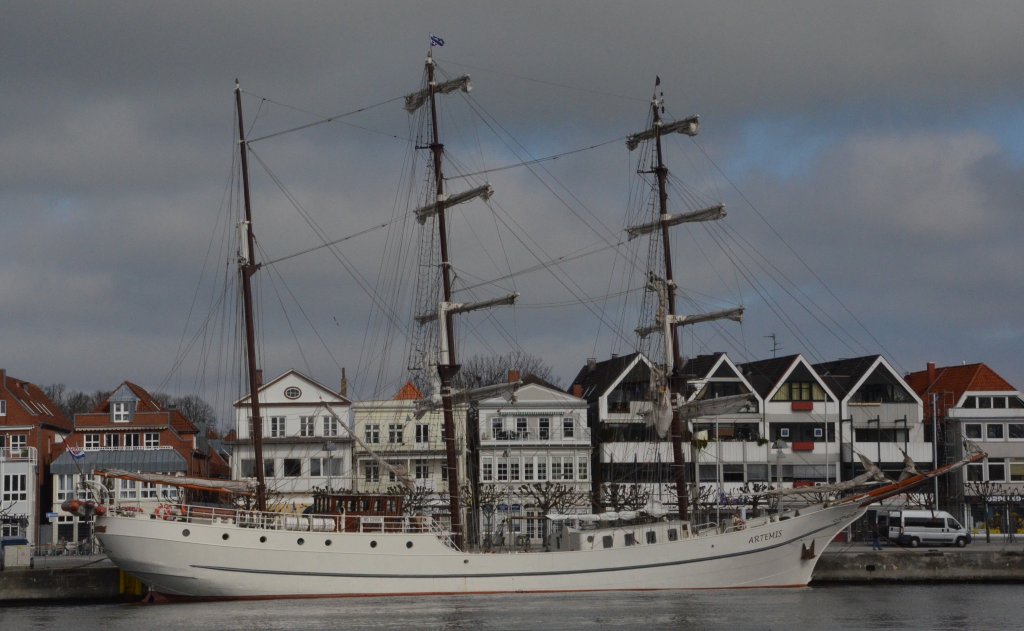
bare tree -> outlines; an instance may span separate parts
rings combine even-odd
[[[386,493],[390,495],[397,495],[403,497],[403,512],[407,515],[411,516],[423,514],[427,508],[433,505],[433,501],[436,497],[436,493],[426,488],[425,486],[415,485],[411,487],[401,484],[396,484],[387,488]]]
[[[465,508],[473,510],[474,514],[482,512],[486,522],[480,534],[486,534],[482,542],[486,550],[491,548],[492,520],[495,509],[505,495],[503,491],[499,490],[495,484],[482,484],[478,486],[478,490],[475,499],[471,491],[471,487],[467,484],[462,487],[460,493],[462,504]]]
[[[520,351],[513,351],[505,354],[489,356],[476,355],[463,362],[460,370],[456,377],[455,382],[458,387],[473,387],[501,383],[507,381],[509,371],[514,370],[519,372],[522,376],[533,375],[560,388],[559,380],[554,375],[551,367],[547,364],[540,357]]]
[[[647,506],[651,495],[650,490],[638,484],[606,483],[601,486],[597,500],[600,506],[609,510],[616,512],[620,511],[639,510]]]
[[[970,481],[966,483],[966,492],[977,497],[983,502],[984,508],[984,519],[986,539],[986,543],[991,543],[990,512],[990,502],[994,496],[1003,495],[1007,495],[1007,489],[1003,485],[989,481]]]
[[[573,508],[589,503],[589,494],[573,486],[547,481],[542,484],[522,484],[517,491],[520,496],[526,497],[529,505],[536,508],[545,516],[551,512],[561,513]],[[542,539],[545,551],[550,551],[550,546],[548,539],[548,518],[542,517]]]

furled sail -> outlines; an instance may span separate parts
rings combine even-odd
[[[661,124],[660,129],[661,135],[666,135],[672,133],[682,133],[692,137],[698,134],[699,122],[699,117],[695,115],[673,123]],[[627,148],[631,151],[635,149],[641,142],[655,137],[658,133],[658,127],[653,127],[649,129],[629,136],[626,142]]]
[[[254,495],[256,489],[248,482],[235,480],[217,479],[150,473],[141,473],[115,469],[108,470],[96,470],[95,474],[104,477],[132,480],[150,483],[226,494],[243,495]]]
[[[454,79],[436,85],[434,88],[434,93],[449,93],[459,90],[467,93],[471,91],[472,87],[469,75],[462,75]],[[410,113],[414,112],[425,104],[430,94],[429,88],[407,95],[405,99],[404,109]]]

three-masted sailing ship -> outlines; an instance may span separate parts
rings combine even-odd
[[[386,515],[369,518],[347,513],[343,503],[317,502],[313,513],[296,516],[267,511],[261,447],[262,431],[251,282],[260,267],[255,258],[241,89],[235,91],[245,208],[238,270],[242,284],[256,477],[256,501],[252,509],[214,509],[185,505],[159,515],[121,509],[115,504],[96,520],[95,530],[110,558],[120,567],[167,595],[231,598],[310,596],[803,586],[809,582],[819,554],[839,531],[863,514],[869,503],[941,473],[942,469],[878,490],[778,514],[699,527],[688,518],[686,492],[679,492],[678,514],[668,517],[653,514],[614,521],[550,514],[551,545],[542,551],[497,553],[480,550],[467,541],[460,489],[455,408],[460,403],[496,395],[495,387],[458,391],[454,378],[459,369],[453,320],[458,314],[513,303],[516,294],[476,303],[454,302],[447,225],[451,206],[492,195],[489,185],[453,194],[446,192],[442,166],[444,153],[437,122],[439,100],[446,94],[470,88],[468,75],[441,82],[435,79],[435,59],[426,59],[426,88],[405,98],[409,113],[428,106],[432,130],[430,144],[434,198],[415,212],[421,223],[437,230],[440,295],[435,309],[418,317],[421,326],[437,326],[433,363],[437,387],[421,407],[443,411],[450,522],[440,522],[429,516]],[[740,317],[740,310],[694,316],[677,315],[669,238],[669,228],[682,223],[720,218],[725,213],[721,205],[685,215],[669,213],[660,139],[668,133],[697,134],[698,118],[663,122],[661,98],[656,94],[651,104],[651,127],[629,138],[630,149],[647,140],[655,142],[658,212],[651,222],[628,229],[630,236],[653,235],[662,240],[663,275],[651,274],[648,287],[658,298],[657,320],[638,331],[643,336],[655,331],[662,335],[662,360],[653,371],[651,419],[662,437],[671,440],[677,489],[687,489],[686,419],[738,403],[739,399],[687,402],[676,328],[711,319]]]

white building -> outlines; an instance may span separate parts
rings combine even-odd
[[[567,393],[534,377],[526,376],[512,403],[500,396],[478,402],[479,454],[479,522],[484,544],[540,543],[543,535],[543,522],[548,511],[565,513],[590,512],[591,458],[591,434],[587,424],[587,400]],[[519,380],[514,373],[509,380]],[[532,487],[532,493],[523,487]]]
[[[353,489],[351,401],[341,393],[333,390],[294,370],[290,370],[260,387],[258,392],[263,429],[263,451],[266,483],[271,496],[268,504],[284,511],[299,511],[311,504],[314,488]],[[235,402],[237,438],[232,459],[232,479],[255,478],[255,459],[250,428],[251,412],[248,395]]]

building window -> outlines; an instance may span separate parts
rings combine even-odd
[[[771,401],[825,401],[825,396],[824,391],[817,382],[791,382],[782,384],[776,394],[772,397]]]
[[[302,416],[300,419],[300,437],[311,437],[315,436],[315,418],[312,416]]]
[[[85,434],[84,439],[84,448],[87,450],[99,450],[101,445],[101,439],[100,434],[93,433],[91,434]]]
[[[312,458],[310,461],[310,477],[316,477],[331,476],[340,477],[342,468],[342,459],[328,458]]]
[[[1024,423],[1008,423],[1008,438],[1011,440],[1024,440]]]
[[[243,478],[252,478],[256,477],[255,468],[255,459],[242,459],[240,466],[240,476]]]
[[[142,482],[140,490],[140,499],[158,499],[158,488],[155,483],[147,482]]]
[[[118,423],[130,422],[130,417],[129,402],[112,402],[111,407],[112,421]]]
[[[516,418],[516,431],[517,439],[524,440],[528,438],[528,418]]]
[[[501,482],[504,481],[508,481],[508,464],[507,460],[503,459],[499,459],[497,466],[497,481]]]
[[[1006,474],[1005,471],[1005,464],[1002,458],[990,458],[988,461],[987,471],[988,475],[988,480],[992,482],[1004,482]]]
[[[27,435],[18,434],[18,435],[10,435],[10,449],[13,454],[19,454],[27,445]],[[0,444],[2,444],[1,440]]]
[[[366,443],[376,444],[380,443],[380,426],[377,424],[367,424],[364,429],[364,439]]]
[[[340,429],[339,419],[334,416],[324,416],[322,420],[323,428],[323,435],[326,437],[339,437]]]
[[[582,456],[577,459],[577,464],[578,480],[588,480],[589,464],[589,457]]]
[[[981,424],[965,424],[964,429],[964,434],[966,438],[971,439],[982,439],[982,433]]]
[[[301,477],[302,473],[302,465],[301,467],[302,460],[298,458],[285,458],[283,461],[283,477]]]
[[[275,477],[275,459],[268,459],[264,461],[264,474],[265,478],[271,478]]]
[[[5,399],[0,399],[0,416],[6,416],[7,412],[7,403]]]
[[[790,429],[787,427],[780,427],[779,430],[779,437],[782,438],[789,438],[790,436]]]
[[[5,474],[3,480],[3,492],[0,498],[4,502],[10,502],[25,501],[28,499],[27,474]]]
[[[536,477],[537,481],[543,481],[547,480],[547,463],[545,457],[540,457],[537,462],[537,475]]]
[[[1004,436],[1004,428],[1002,424],[987,424],[986,429],[986,440],[1002,440]]]
[[[289,387],[284,390],[284,396],[287,398],[292,400],[297,399],[302,395],[301,391],[298,387]]]
[[[106,446],[109,448],[120,448],[120,434],[112,434],[106,434]]]
[[[493,462],[489,459],[484,459],[481,463],[481,480],[487,482],[492,481],[493,477]]]
[[[124,447],[140,447],[140,435],[137,433],[130,433],[124,435]]]
[[[425,424],[417,424],[415,427],[415,442],[419,444],[424,444],[429,443],[429,425]]]
[[[538,435],[540,440],[550,440],[550,419],[545,417],[541,417],[538,421],[538,428],[539,430]]]
[[[527,458],[524,464],[523,477],[524,481],[532,481],[534,478],[534,464],[532,458]]]
[[[428,462],[424,460],[416,460],[414,466],[415,479],[420,480],[428,479],[430,476],[430,467]]]
[[[1009,459],[1008,463],[1009,465],[1009,470],[1010,482],[1024,482],[1024,459]]]
[[[573,438],[574,434],[574,419],[570,417],[565,417],[567,418],[563,418],[563,438]]]
[[[132,480],[121,479],[119,487],[119,499],[133,500],[137,499],[137,485],[136,481]]]
[[[510,480],[515,481],[520,480],[520,462],[518,458],[513,458],[510,463]]]
[[[160,437],[159,433],[155,432],[147,432],[144,436],[144,446],[147,448],[155,448],[159,447],[160,443]]]
[[[403,441],[403,426],[399,424],[390,424],[388,428],[389,444],[401,444]]]
[[[562,479],[562,457],[551,457],[551,480],[557,480]]]
[[[56,477],[56,501],[64,501],[74,496],[74,478],[73,474],[58,474]]]
[[[379,482],[380,478],[380,473],[379,464],[374,462],[364,464],[364,478],[366,482]]]
[[[276,416],[270,418],[270,438],[280,438],[285,436],[285,418],[283,417]]]
[[[966,474],[966,478],[968,482],[982,482],[984,478],[984,466],[980,463],[970,463],[965,466]]]
[[[503,421],[501,417],[495,417],[491,419],[491,430],[492,428],[491,436],[493,440],[500,440],[503,436]]]

